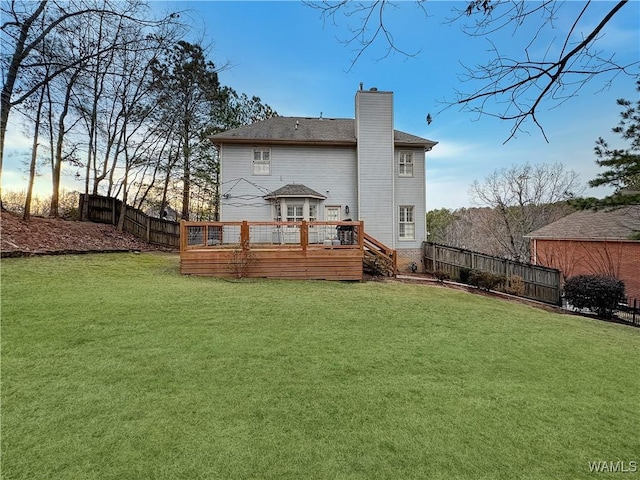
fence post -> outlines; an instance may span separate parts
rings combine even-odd
[[[433,244],[433,250],[432,271],[433,272],[437,271],[438,269],[436,260],[437,250],[435,242]]]
[[[111,204],[112,209],[111,222],[114,226],[115,225],[117,224],[116,215],[116,200],[115,198],[111,198]]]
[[[248,251],[249,249],[250,236],[249,231],[249,226],[247,221],[246,220],[242,222],[241,227],[241,247],[243,251]]]
[[[79,220],[82,221],[84,220],[83,215],[84,206],[85,202],[85,194],[80,194],[79,197]]]
[[[150,243],[150,236],[151,218],[145,215],[146,231],[146,242],[149,243]]]

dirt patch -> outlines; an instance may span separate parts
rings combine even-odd
[[[118,231],[116,227],[111,225],[37,217],[32,217],[27,221],[23,221],[21,217],[6,211],[2,211],[0,227],[0,249],[2,257],[73,253],[162,250],[146,243],[125,232]]]

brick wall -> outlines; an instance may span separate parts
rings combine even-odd
[[[413,261],[418,267],[418,272],[423,272],[424,270],[422,259],[422,248],[414,248],[410,249],[396,249],[397,255],[398,273],[406,273],[411,271],[409,266]]]
[[[531,241],[531,250],[533,263],[560,269],[565,279],[577,275],[601,274],[614,276],[624,281],[628,298],[632,303],[634,298],[640,300],[640,241],[580,241],[558,240],[544,240],[538,239]]]

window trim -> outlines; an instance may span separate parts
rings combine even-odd
[[[304,202],[292,202],[286,204],[287,212],[285,218],[287,222],[301,222],[305,220],[304,209]],[[290,208],[294,209],[293,216],[289,216],[289,210]],[[300,215],[296,214],[299,213],[294,210],[300,209]]]
[[[414,168],[415,164],[414,159],[414,152],[405,150],[403,151],[399,151],[398,158],[398,176],[407,178],[414,177]],[[411,171],[410,173],[406,173],[407,166],[410,166]],[[406,162],[405,156],[408,156],[410,160],[409,162]],[[401,169],[402,166],[404,166],[405,172],[402,172]]]
[[[416,237],[416,228],[415,209],[415,205],[399,205],[398,214],[398,241],[415,241]],[[402,225],[412,225],[413,233],[411,237],[401,235]],[[405,221],[402,220],[402,209],[410,209],[411,215],[411,221],[406,220],[407,216],[405,212]]]
[[[270,147],[253,147],[252,150],[251,173],[254,176],[271,176],[271,159],[272,159]],[[256,165],[266,165],[268,169],[268,173],[261,173],[256,171]],[[260,152],[260,160],[256,160],[255,156],[257,152]],[[264,160],[264,154],[266,151],[268,154],[268,160]]]

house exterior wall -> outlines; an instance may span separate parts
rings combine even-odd
[[[274,219],[273,201],[263,199],[265,195],[289,184],[303,184],[328,198],[318,202],[318,220],[327,220],[325,207],[340,207],[340,220],[350,219],[362,220],[367,233],[386,245],[397,250],[399,259],[414,261],[426,236],[425,217],[426,213],[425,156],[424,147],[395,147],[394,142],[393,93],[374,90],[359,90],[355,97],[355,135],[358,143],[354,146],[241,144],[221,144],[220,149],[221,166],[220,215],[221,221],[269,221]],[[252,174],[253,154],[254,148],[270,148],[270,175],[256,175]],[[400,207],[413,207],[414,236],[400,238]],[[400,153],[411,152],[413,160],[413,175],[399,174]]]
[[[632,303],[634,298],[640,300],[640,241],[593,241],[531,239],[532,260],[534,264],[552,267],[561,270],[564,279],[578,275],[588,275],[599,274],[612,275],[624,281],[628,298]]]
[[[222,221],[273,221],[272,202],[263,198],[268,193],[288,184],[303,184],[328,198],[319,202],[318,220],[324,220],[324,206],[341,206],[341,220],[358,217],[357,206],[356,153],[355,148],[347,147],[273,145],[239,145],[225,144],[220,148],[221,164],[221,208],[220,217]],[[252,167],[253,151],[254,147],[270,147],[271,169],[270,175],[252,175]],[[344,211],[347,205],[350,210],[348,214]]]
[[[406,249],[420,249],[424,240],[426,239],[426,190],[425,153],[423,148],[396,148],[394,156],[395,161],[394,170],[394,205],[396,224],[398,221],[399,210],[400,206],[414,206],[414,214],[415,232],[413,240],[401,239],[398,235],[398,226],[395,227],[396,240],[395,247],[399,252]],[[399,175],[399,157],[401,152],[413,152],[413,176],[409,177]]]
[[[391,248],[395,248],[396,214],[394,206],[394,172],[394,155],[393,92],[367,91],[361,90],[356,93],[355,123],[356,127],[357,151],[358,219],[364,221],[366,232]]]

